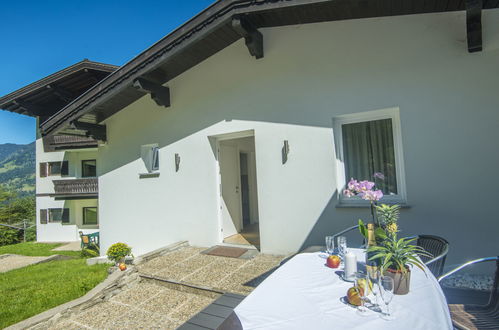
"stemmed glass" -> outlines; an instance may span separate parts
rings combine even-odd
[[[388,321],[393,320],[394,318],[390,313],[389,309],[389,305],[394,295],[394,283],[393,278],[386,276],[382,276],[379,280],[380,289],[381,297],[386,306],[386,313],[382,313],[382,318]]]
[[[338,247],[339,255],[343,260],[347,251],[347,244],[346,237],[344,236],[339,236],[338,239]]]
[[[368,310],[365,306],[365,304],[366,298],[369,292],[369,288],[368,277],[365,273],[361,272],[357,272],[355,275],[355,286],[357,287],[358,291],[357,290],[360,300],[361,304],[357,309],[357,313],[361,316],[367,316],[368,314]]]
[[[380,275],[376,262],[372,260],[367,260],[366,265],[366,267],[368,278],[372,284],[372,292],[374,296],[375,304],[377,306],[379,305],[378,298],[379,281]]]
[[[332,255],[334,252],[334,236],[327,236],[325,237],[326,247],[326,252],[329,254],[327,255]]]

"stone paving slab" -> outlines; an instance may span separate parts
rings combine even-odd
[[[81,242],[79,241],[75,241],[73,242],[69,242],[62,245],[51,250],[54,251],[81,251]]]
[[[191,285],[207,288],[221,292],[228,291],[247,295],[265,278],[265,274],[269,273],[279,265],[285,256],[256,255],[253,259],[241,259],[211,256],[201,254],[206,248],[184,247],[152,259],[137,266],[138,272],[146,276],[138,282],[123,289],[108,300],[96,304],[80,312],[74,313],[64,319],[60,319],[55,322],[45,322],[30,329],[175,329],[184,323],[209,305],[219,297],[220,293],[192,288]],[[188,284],[183,285],[159,281],[152,278],[158,278]]]
[[[7,255],[3,255],[0,259],[0,273],[9,271],[15,269],[25,267],[29,265],[36,264],[47,260],[48,259],[52,259],[52,256],[40,257],[24,256],[12,254]]]
[[[285,256],[276,256],[272,255],[258,254],[251,259],[244,259],[221,257],[207,255],[200,253],[206,249],[200,248],[189,247],[180,249],[171,253],[158,257],[138,266],[138,271],[144,274],[174,281],[197,285],[223,291],[233,292],[246,295],[252,291],[254,287],[263,281],[272,270],[278,267],[281,261],[284,260]]]

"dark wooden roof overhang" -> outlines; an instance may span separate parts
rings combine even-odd
[[[95,85],[105,77],[118,68],[117,66],[90,61],[86,59],[37,81],[4,96],[0,98],[0,109],[34,117],[39,117],[42,122],[61,109],[70,103],[80,95]]]
[[[170,106],[170,89],[162,85],[243,37],[250,54],[256,58],[264,57],[263,44],[259,28],[374,17],[468,10],[468,26],[474,26],[467,32],[477,35],[476,13],[478,7],[481,16],[481,9],[498,8],[499,0],[399,0],[395,1],[385,0],[222,0],[215,3],[133,59],[43,123],[40,131],[45,135],[63,132],[76,121],[98,124],[149,92],[158,105]],[[470,49],[477,49],[474,40]]]

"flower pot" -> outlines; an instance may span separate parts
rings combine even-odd
[[[384,273],[384,275],[393,278],[394,282],[394,294],[399,295],[404,295],[408,293],[409,292],[410,284],[410,278],[411,272],[409,268],[407,268],[407,272],[405,274],[401,271],[399,270],[387,269]]]

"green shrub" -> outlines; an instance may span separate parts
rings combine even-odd
[[[26,230],[26,241],[28,242],[32,241],[36,241],[36,226],[34,226],[27,229]]]
[[[81,257],[86,258],[91,258],[98,257],[100,254],[100,250],[98,245],[94,243],[92,243],[87,247],[82,249],[81,252]]]
[[[22,232],[18,230],[2,227],[0,227],[0,246],[16,244],[21,242],[22,238]]]
[[[109,259],[117,263],[123,261],[126,256],[133,256],[132,253],[132,248],[126,244],[124,243],[116,243],[112,245],[111,245],[107,251],[107,255]]]

